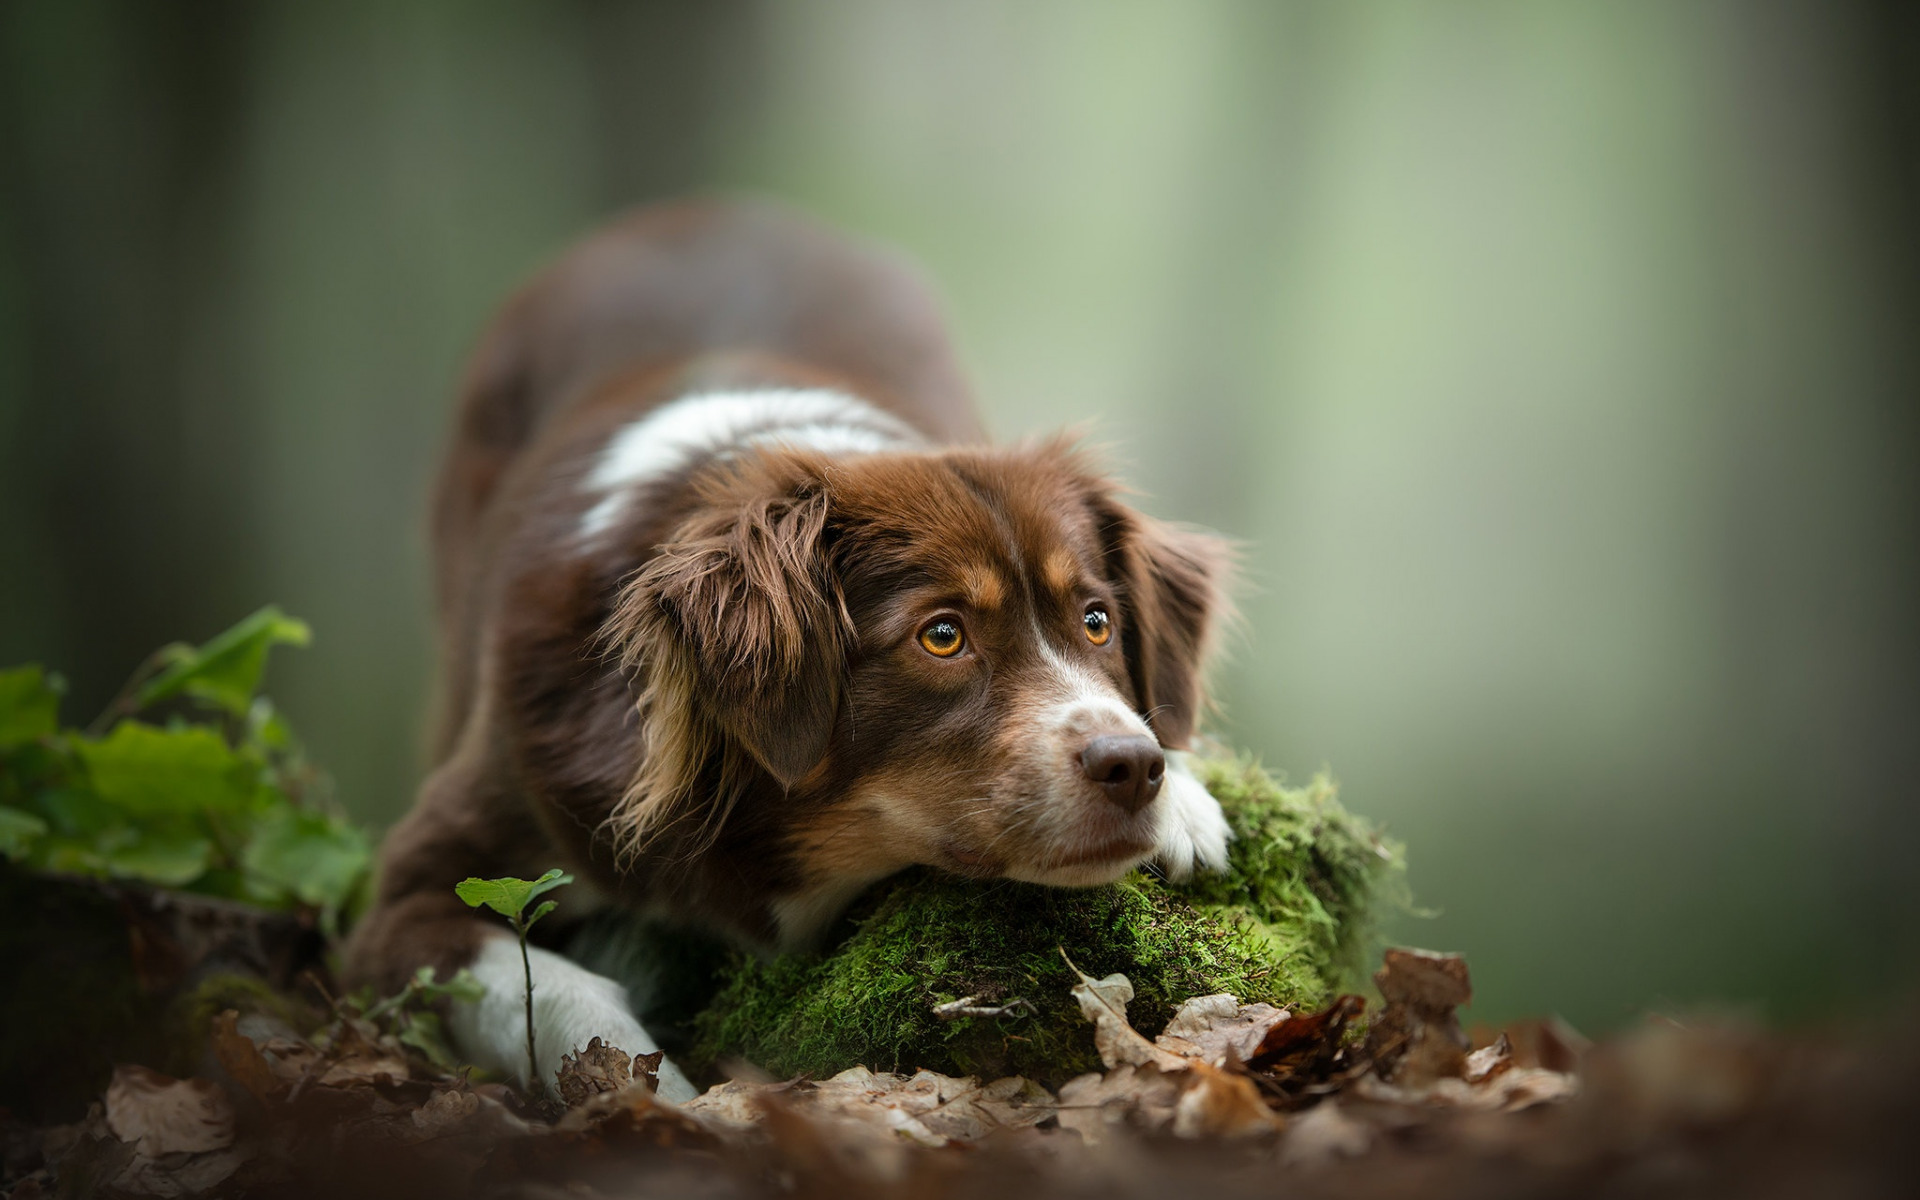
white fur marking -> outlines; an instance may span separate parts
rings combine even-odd
[[[782,949],[792,950],[812,948],[860,893],[900,868],[896,867],[874,874],[833,880],[814,890],[777,898],[771,904]]]
[[[610,438],[581,485],[586,492],[602,494],[582,517],[578,534],[589,542],[616,524],[625,511],[633,490],[683,469],[700,458],[743,446],[786,445],[832,453],[873,453],[917,443],[917,437],[907,426],[856,397],[826,389],[772,389],[755,391],[705,392],[684,396],[623,427]]]
[[[1154,736],[1147,723],[1115,694],[1111,680],[1065,658],[1036,630],[1034,636],[1042,654],[1051,667],[1063,698],[1047,708],[1043,723],[1047,734],[1069,737],[1084,733],[1101,732]]]
[[[658,1050],[656,1042],[632,1015],[623,987],[545,949],[528,949],[532,973],[536,1047],[543,1086],[550,1092],[563,1055],[584,1048],[594,1036],[634,1056]],[[475,1065],[504,1073],[526,1086],[525,978],[517,939],[500,935],[489,940],[469,968],[486,990],[479,1002],[455,1002],[450,1013],[450,1027],[457,1046]],[[659,1097],[678,1104],[699,1094],[675,1064],[663,1058],[659,1071]]]
[[[1157,802],[1160,812],[1154,860],[1173,881],[1188,878],[1197,867],[1213,871],[1225,870],[1227,863],[1227,844],[1234,836],[1218,802],[1192,773],[1188,754],[1181,752],[1167,751],[1168,766]]]

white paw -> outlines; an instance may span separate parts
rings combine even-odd
[[[1188,878],[1196,868],[1215,871],[1224,870],[1227,865],[1227,845],[1234,835],[1217,801],[1191,773],[1186,753],[1169,751],[1167,755],[1168,765],[1159,799],[1160,817],[1154,862],[1168,878],[1176,881]]]
[[[535,1041],[543,1083],[550,1092],[563,1055],[583,1049],[595,1036],[631,1055],[652,1053],[658,1045],[631,1013],[623,987],[549,951],[533,947],[528,951],[532,974]],[[517,940],[502,936],[488,941],[470,968],[487,990],[479,1001],[454,1003],[449,1022],[457,1047],[476,1065],[505,1073],[525,1087],[527,1079],[524,975]],[[674,1062],[663,1060],[658,1072],[659,1098],[678,1103],[694,1098],[698,1093]]]

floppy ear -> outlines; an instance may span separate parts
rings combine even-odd
[[[1186,749],[1205,703],[1202,674],[1215,630],[1231,613],[1225,590],[1231,573],[1232,549],[1218,536],[1147,518],[1105,495],[1094,503],[1101,524],[1109,575],[1118,591],[1122,611],[1121,633],[1128,670],[1139,708],[1163,747]]]
[[[645,760],[616,817],[630,847],[684,814],[697,774],[712,753],[720,754],[723,792],[736,791],[743,755],[790,788],[824,758],[840,704],[849,624],[825,546],[829,497],[816,479],[762,483],[738,479],[684,524],[625,588],[607,632],[645,683],[640,703]],[[727,793],[705,817],[717,821],[733,798]]]

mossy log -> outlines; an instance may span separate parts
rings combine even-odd
[[[1300,788],[1286,788],[1250,762],[1208,761],[1198,766],[1235,830],[1228,870],[1175,885],[1140,873],[1106,887],[1065,891],[1009,882],[964,881],[919,870],[884,884],[856,911],[850,934],[829,953],[763,959],[738,954],[720,971],[718,996],[693,1020],[693,1046],[684,1054],[696,1068],[741,1057],[780,1075],[826,1076],[856,1064],[887,1070],[930,1069],[985,1078],[1018,1073],[1052,1085],[1099,1065],[1090,1032],[1069,994],[1074,981],[1061,951],[1089,975],[1125,972],[1135,986],[1135,1023],[1151,1036],[1187,998],[1221,992],[1281,1006],[1315,1006],[1357,981],[1372,938],[1374,918],[1402,892],[1402,852],[1370,823],[1345,812],[1325,775]],[[968,997],[987,1007],[1026,1001],[1015,1014],[941,1019],[935,1007]]]

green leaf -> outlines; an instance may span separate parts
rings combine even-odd
[[[405,1026],[397,1035],[400,1042],[417,1050],[433,1064],[447,1071],[455,1071],[462,1065],[460,1058],[453,1049],[440,1018],[435,1012],[412,1012],[407,1016]]]
[[[108,873],[116,877],[136,879],[168,887],[180,887],[192,882],[205,872],[213,856],[214,846],[210,839],[179,831],[136,833],[123,844],[105,849],[103,856]]]
[[[487,906],[504,917],[517,918],[530,900],[545,892],[572,882],[574,878],[555,867],[533,881],[510,877],[485,880],[471,877],[456,885],[456,894],[471,907]]]
[[[0,807],[0,854],[10,860],[17,861],[25,857],[34,844],[48,832],[48,824],[38,816],[12,807]]]
[[[311,641],[311,629],[303,622],[287,616],[275,606],[267,605],[198,648],[176,643],[161,652],[169,664],[140,688],[135,701],[142,708],[183,693],[216,706],[237,717],[245,716],[264,673],[268,652],[274,645],[306,646]]]
[[[317,813],[287,808],[265,817],[240,856],[242,867],[258,882],[280,888],[304,904],[335,911],[344,905],[372,859],[370,841],[364,832]]]
[[[38,870],[51,873],[91,877],[105,877],[109,872],[105,858],[91,842],[52,834],[31,847],[30,867]]]
[[[40,790],[35,797],[35,808],[45,817],[56,834],[76,838],[90,838],[122,822],[122,816],[89,788],[75,787],[54,787]]]
[[[549,870],[533,882],[527,897],[529,900],[575,881],[571,874],[563,873],[558,867]]]
[[[183,726],[164,730],[140,722],[123,721],[104,739],[80,741],[79,750],[99,797],[115,809],[134,816],[148,816],[169,813],[239,813],[252,806],[260,790],[254,771],[232,750],[218,733],[206,727]]]
[[[57,731],[57,711],[63,684],[58,676],[48,676],[37,663],[0,670],[0,749],[36,740]]]
[[[421,985],[422,994],[430,999],[444,998],[475,1003],[484,997],[487,988],[464,966],[456,972],[452,979],[443,984],[433,982],[432,968],[426,968],[428,975]]]
[[[557,908],[557,902],[549,900],[542,903],[525,919],[524,926],[529,928],[537,921]]]

